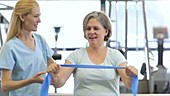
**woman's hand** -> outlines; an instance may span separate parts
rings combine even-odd
[[[127,66],[125,70],[126,74],[131,77],[139,75],[138,74],[138,70],[133,66]]]

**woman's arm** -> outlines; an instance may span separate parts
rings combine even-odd
[[[55,64],[53,64],[49,66],[47,72],[50,72],[52,75],[52,84],[57,88],[62,87],[71,75],[74,69],[74,68],[60,67],[58,72],[56,72],[57,70],[57,65]],[[72,63],[66,60],[65,63],[66,64],[70,64]]]
[[[121,63],[123,64],[119,64],[119,66],[127,67],[124,69],[118,69],[118,72],[126,87],[130,89],[132,85],[132,77],[138,75],[138,70],[133,66],[127,66],[127,64],[125,63]]]

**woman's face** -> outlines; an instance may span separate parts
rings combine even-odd
[[[96,46],[97,45],[101,46],[99,45],[104,44],[104,38],[107,34],[106,35],[106,30],[97,19],[93,18],[91,18],[88,22],[87,24],[86,31],[85,30],[86,37],[88,41],[90,46],[94,46],[95,45]]]
[[[24,30],[27,30],[29,32],[33,31],[37,31],[38,23],[40,23],[41,22],[40,17],[40,9],[37,5],[37,7],[34,7],[31,12],[31,13],[28,14],[23,16],[24,22],[23,20],[23,24],[24,26],[23,25]]]

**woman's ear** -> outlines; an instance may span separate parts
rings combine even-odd
[[[24,20],[23,15],[19,15],[20,20],[23,22],[24,22]]]
[[[105,35],[106,37],[108,33],[108,30],[106,30]]]

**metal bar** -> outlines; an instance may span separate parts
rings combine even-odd
[[[136,0],[136,51],[138,51],[138,32],[139,34],[138,29],[138,0]]]
[[[127,60],[127,46],[128,40],[127,42],[128,38],[127,39],[128,35],[128,0],[126,0],[125,3],[125,51],[124,55]]]
[[[2,34],[1,30],[1,26],[2,18],[3,18],[0,12],[0,45],[1,43],[0,49],[2,47],[3,43]]]
[[[105,3],[106,0],[101,0],[101,11],[102,11],[106,12]]]
[[[0,5],[4,6],[4,8],[0,8],[0,10],[12,10],[13,8],[13,7],[0,3]],[[3,0],[1,0],[1,1],[2,1]]]
[[[115,25],[116,23],[115,27],[116,35],[116,41],[118,41],[118,4],[117,0],[115,1],[116,5],[115,4],[116,9],[115,7],[116,11],[115,12],[116,20]],[[116,48],[119,48],[120,46],[120,44],[116,43]]]
[[[152,90],[153,92],[152,87],[153,87],[152,84],[151,80],[152,81],[151,75],[151,71],[150,67],[151,69],[150,64],[150,57],[149,59],[150,55],[149,57],[149,51],[148,38],[147,25],[146,15],[145,4],[145,0],[142,0],[143,16],[144,22],[145,36],[145,44],[146,50],[145,51],[147,56],[147,60],[149,75],[149,87],[148,85],[149,89],[149,92],[152,93],[153,93]]]
[[[112,0],[109,0],[109,16],[111,20],[111,18],[112,6]]]

